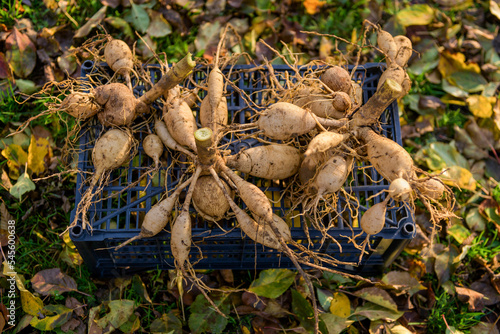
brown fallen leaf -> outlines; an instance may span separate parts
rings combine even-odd
[[[2,168],[2,174],[1,178],[0,185],[7,190],[7,191],[11,189],[13,185],[12,184],[9,177],[8,173],[4,170]]]
[[[399,311],[398,310],[398,306],[388,292],[377,287],[368,287],[355,292],[354,294],[359,297],[363,299],[386,308],[395,312]]]
[[[470,117],[468,122],[465,124],[465,128],[470,137],[475,144],[479,147],[488,150],[494,146],[495,142],[494,135],[490,130],[479,127],[474,118]]]
[[[72,331],[72,332],[82,323],[80,319],[71,318],[70,320],[61,326],[61,330],[64,332]]]
[[[246,305],[251,306],[256,309],[261,311],[264,310],[267,304],[267,298],[263,297],[258,297],[255,293],[245,291],[242,295],[242,302]]]
[[[499,331],[496,326],[496,323],[491,323],[481,322],[474,326],[475,327],[470,328],[470,333],[473,334],[499,334]]]
[[[273,322],[268,319],[265,319],[261,317],[257,316],[252,321],[252,326],[256,334],[273,334],[280,333],[281,331],[279,324],[279,322],[276,318],[276,322]]]
[[[432,96],[431,96],[424,95],[420,96],[418,104],[419,108],[424,109],[431,109],[435,111],[444,111],[446,107],[446,106],[438,97]]]
[[[456,290],[458,299],[463,302],[467,302],[469,304],[468,309],[468,310],[472,312],[481,310],[484,308],[484,304],[483,299],[484,299],[484,295],[474,290],[466,288],[456,286],[455,288]]]
[[[67,275],[62,272],[60,268],[49,269],[43,270],[37,273],[31,280],[32,285],[34,290],[38,293],[44,296],[51,295],[61,294],[65,292],[73,291],[78,292],[76,283],[74,279]]]
[[[32,133],[35,137],[36,139],[41,138],[47,138],[51,144],[52,145],[53,145],[53,141],[51,132],[43,126],[38,125],[33,128]]]
[[[218,15],[219,13],[223,12],[226,4],[226,0],[207,0],[205,3],[206,12],[210,15],[213,16]]]
[[[65,301],[65,306],[68,308],[73,309],[74,313],[79,316],[83,318],[85,314],[83,309],[84,305],[75,298],[73,297],[68,297]]]
[[[11,79],[12,77],[12,72],[9,65],[4,53],[2,52],[0,52],[0,79]]]
[[[495,305],[500,303],[500,294],[492,287],[490,279],[488,273],[479,280],[474,282],[470,286],[470,288],[484,295],[484,303],[486,306]]]
[[[95,14],[81,27],[76,31],[74,38],[79,38],[84,37],[89,34],[92,29],[100,24],[103,19],[105,18],[106,14],[107,6],[105,5]]]
[[[400,271],[391,271],[385,275],[382,279],[382,283],[391,288],[404,292],[408,292],[410,296],[417,292],[421,290],[425,290],[425,288],[415,277],[411,276],[408,272]]]
[[[121,2],[120,0],[100,0],[101,2],[104,6],[108,6],[112,8],[115,8],[119,6]]]
[[[233,271],[230,269],[222,269],[221,268],[220,273],[225,282],[232,284],[234,283],[234,278]]]
[[[424,119],[423,121],[415,123],[415,127],[417,132],[422,135],[429,132],[433,132],[434,131],[434,127],[431,123],[429,119]]]

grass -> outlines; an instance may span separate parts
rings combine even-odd
[[[441,127],[447,127],[451,132],[452,130],[454,134],[453,128],[455,124],[456,125],[461,128],[463,128],[468,119],[466,115],[459,109],[454,110],[450,108],[447,112],[442,115],[442,117],[438,118],[438,126]]]
[[[297,16],[289,19],[300,23],[304,30],[340,36],[352,36],[354,26],[358,34],[361,33],[363,25],[363,15],[370,12],[366,5],[369,1],[365,0],[352,2],[348,1],[338,1],[328,0],[323,8],[320,8],[319,18],[308,15]]]
[[[495,256],[500,253],[500,241],[498,238],[498,230],[490,224],[490,228],[484,230],[476,237],[474,239],[469,250],[468,249],[467,255],[471,260],[477,257],[484,259],[488,262],[492,261]],[[488,235],[487,231],[494,231]]]
[[[450,295],[441,288],[436,295],[435,304],[432,309],[427,320],[427,333],[443,333],[447,332],[448,326],[460,330],[465,330],[469,329],[478,323],[484,315],[482,312],[469,312],[466,303],[459,302],[456,297]],[[446,324],[444,320],[444,319],[446,319]]]
[[[193,44],[197,34],[197,29],[192,29],[187,36],[181,36],[180,33],[174,31],[171,34],[161,38],[153,38],[154,41],[157,42],[157,52],[160,58],[164,61],[165,59],[163,52],[167,58],[169,63],[177,62],[185,56],[189,51],[189,45]],[[193,56],[198,57],[203,56],[203,51],[201,51]]]

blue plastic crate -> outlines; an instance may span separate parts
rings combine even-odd
[[[128,167],[122,167],[112,172],[109,183],[95,198],[105,198],[92,206],[89,211],[93,232],[84,231],[80,224],[70,229],[70,236],[92,273],[97,276],[112,276],[128,274],[151,269],[174,269],[174,260],[171,253],[169,228],[152,238],[138,240],[116,251],[115,247],[140,232],[140,223],[148,210],[157,203],[165,192],[164,183],[169,190],[175,189],[184,170],[183,164],[173,164],[172,155],[168,154],[167,164],[155,178],[145,177],[143,182],[123,191],[125,187],[137,180],[146,172],[152,162],[139,145],[139,151]],[[412,212],[405,206],[387,209],[386,226],[380,233],[370,239],[370,248],[358,266],[360,251],[349,242],[349,238],[361,231],[357,223],[369,207],[384,200],[385,194],[369,198],[388,188],[388,183],[370,166],[362,162],[355,162],[352,178],[346,182],[345,189],[360,201],[358,217],[352,217],[346,206],[346,199],[340,196],[335,206],[340,215],[334,217],[328,216],[324,219],[326,225],[333,219],[336,227],[328,231],[342,247],[342,252],[337,244],[329,239],[323,240],[321,233],[309,227],[309,234],[313,244],[309,245],[302,226],[305,222],[303,217],[293,220],[291,231],[293,239],[311,249],[350,264],[335,266],[336,270],[359,274],[376,274],[392,262],[415,234],[415,227]],[[294,268],[293,264],[283,253],[256,244],[235,227],[235,220],[222,220],[216,224],[204,220],[193,212],[192,245],[190,260],[196,269],[245,269]],[[248,65],[239,65],[223,71],[237,87],[244,92],[258,106],[264,97],[262,91],[268,85],[266,73]],[[75,205],[79,202],[88,185],[85,178],[92,174],[91,152],[96,139],[104,129],[96,122],[81,130],[78,170],[85,172],[78,175]],[[363,86],[363,102],[372,97],[385,64],[372,63],[357,67],[354,78]],[[227,89],[228,108],[232,122],[245,124],[253,114],[244,98],[228,84]],[[275,213],[283,217],[290,205],[286,198],[280,198],[287,180],[277,182],[250,178],[277,203],[273,208]],[[381,116],[382,134],[402,145],[397,104],[393,103]],[[261,145],[256,139],[239,140],[234,134],[229,134],[220,142],[234,153],[243,148]],[[294,73],[288,66],[274,66],[274,72],[285,85],[286,72]],[[193,75],[194,81],[204,82],[208,68],[197,68]],[[162,76],[159,67],[153,65],[147,68],[154,83]],[[82,77],[93,71],[93,63],[87,60],[82,67]],[[145,127],[140,131],[136,131],[135,136],[141,142],[148,133]],[[138,97],[151,86],[138,85],[135,92]],[[364,235],[358,239],[358,243],[365,239]]]

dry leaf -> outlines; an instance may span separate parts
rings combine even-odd
[[[40,271],[32,278],[31,282],[34,290],[43,296],[61,294],[65,292],[72,291],[77,291],[77,285],[74,279],[67,275],[62,272],[60,268],[53,268]]]
[[[6,171],[2,169],[1,184],[8,192],[12,186],[12,184],[8,175]]]
[[[106,15],[107,6],[104,6],[95,14],[81,27],[77,30],[74,36],[74,38],[79,38],[87,36],[94,27],[98,26],[105,17]]]
[[[83,308],[83,304],[79,302],[76,298],[72,297],[68,297],[65,301],[65,306],[68,308],[73,309],[74,313],[81,317],[84,317],[85,314]]]
[[[2,52],[0,52],[0,79],[11,79],[12,77],[12,72],[9,65],[4,53]]]
[[[499,4],[494,1],[495,0],[490,0],[489,4],[490,6],[490,12],[498,19],[500,19],[500,8]]]
[[[460,287],[455,287],[457,294],[458,299],[463,302],[467,302],[469,304],[468,308],[470,312],[481,311],[484,307],[484,303],[483,301],[484,295],[478,292],[471,289]]]
[[[233,271],[230,269],[222,269],[221,268],[220,273],[225,282],[230,283],[230,284],[234,283],[234,278]]]

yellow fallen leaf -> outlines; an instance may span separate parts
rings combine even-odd
[[[489,5],[490,3],[490,11],[493,15],[499,19],[500,19],[500,8],[498,4],[493,0],[490,0]]]
[[[331,40],[325,37],[322,37],[321,40],[319,50],[320,58],[323,59],[324,59],[331,55],[332,52],[334,48],[334,46]]]
[[[307,13],[311,15],[313,15],[319,12],[319,9],[326,4],[326,1],[312,0],[305,0],[303,3]]]
[[[8,280],[15,279],[16,285],[20,292],[22,310],[27,314],[34,316],[38,316],[38,314],[43,308],[43,302],[40,298],[35,296],[29,291],[25,287],[21,279],[18,274],[14,272],[14,268],[12,268],[5,260],[3,263],[3,274],[9,277]]]
[[[447,51],[440,52],[440,55],[438,69],[441,74],[443,78],[448,78],[452,74],[456,72],[463,71],[469,71],[474,72],[480,74],[481,72],[479,65],[475,63],[471,63],[469,64],[465,63],[466,56],[460,52],[456,53],[451,53]]]
[[[470,171],[462,167],[458,166],[452,166],[448,168],[441,176],[442,181],[449,186],[460,187],[458,188],[474,191],[477,183]]]
[[[351,306],[349,298],[343,293],[341,292],[335,292],[331,301],[330,308],[330,313],[331,313],[342,318],[347,318],[351,313]]]
[[[477,117],[484,118],[490,118],[493,114],[493,106],[496,102],[496,97],[487,97],[480,95],[473,95],[468,97],[466,101],[469,108],[472,114]]]
[[[50,144],[47,138],[40,137],[36,139],[32,134],[30,145],[28,151],[28,166],[33,173],[37,174],[42,173],[45,169],[45,156],[51,153]]]
[[[21,146],[15,144],[11,144],[2,151],[2,155],[7,159],[7,164],[9,168],[9,175],[12,179],[17,180],[19,176],[19,168],[25,165],[28,160],[28,156],[26,152],[22,148]]]

